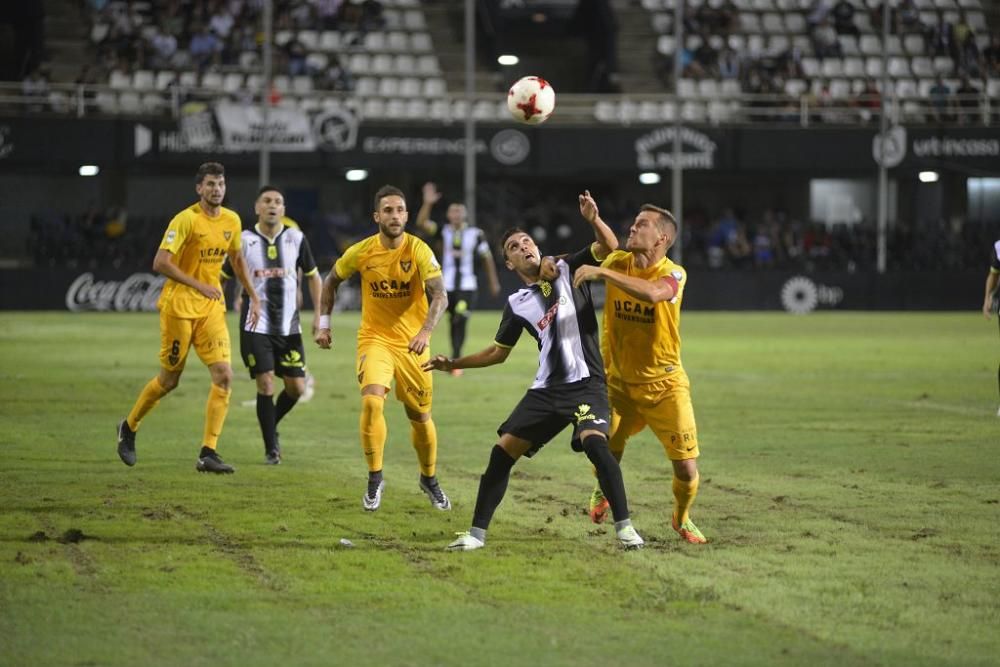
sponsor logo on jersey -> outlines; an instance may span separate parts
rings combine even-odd
[[[542,318],[537,323],[538,329],[541,331],[547,328],[551,322],[555,317],[557,313],[559,304],[555,302],[548,310]]]
[[[604,420],[597,421],[597,417],[592,411],[592,407],[588,404],[579,404],[574,415],[577,425],[584,421],[592,421],[599,424],[604,422]]]

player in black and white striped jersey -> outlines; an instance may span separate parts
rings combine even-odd
[[[998,284],[1000,284],[1000,240],[996,240],[991,251],[991,258],[990,269],[986,279],[984,299],[982,309],[984,315],[988,320],[995,314],[1000,322],[1000,290],[998,290]],[[998,367],[998,388],[1000,388],[1000,367]],[[997,416],[1000,417],[1000,409],[998,409]]]
[[[282,461],[276,426],[291,409],[306,390],[305,352],[302,342],[299,303],[299,270],[309,282],[310,295],[316,312],[312,324],[312,334],[316,333],[322,283],[308,242],[301,230],[282,225],[285,209],[283,195],[277,187],[266,185],[259,190],[255,208],[258,219],[254,228],[242,231],[242,248],[254,287],[261,299],[261,316],[254,325],[248,325],[245,315],[246,307],[241,308],[241,356],[257,386],[257,415],[265,447],[265,462],[277,465]],[[275,403],[273,386],[275,374],[283,378],[284,386]],[[223,270],[223,276],[228,277],[228,264]]]
[[[441,261],[444,286],[448,294],[448,308],[452,357],[459,357],[464,345],[470,312],[476,305],[479,287],[475,264],[477,256],[480,260],[492,296],[497,296],[501,290],[490,247],[483,230],[467,222],[467,207],[460,202],[451,202],[446,210],[447,224],[442,226],[430,219],[431,208],[443,197],[435,184],[429,181],[422,187],[423,201],[415,222],[416,228],[432,239],[429,243]],[[461,375],[461,369],[454,369],[452,375]]]
[[[464,551],[483,548],[490,520],[505,494],[511,469],[521,455],[532,456],[567,426],[573,423],[572,449],[584,452],[597,469],[600,488],[608,493],[618,539],[625,548],[640,548],[644,542],[631,523],[621,471],[607,444],[610,413],[604,367],[598,343],[598,326],[589,284],[573,285],[572,271],[585,264],[596,265],[619,244],[614,234],[598,215],[596,205],[588,192],[580,196],[580,211],[592,226],[598,241],[562,259],[542,258],[533,238],[521,229],[512,229],[504,234],[501,246],[506,266],[517,273],[526,286],[509,296],[494,343],[482,351],[455,359],[437,355],[424,365],[425,370],[451,371],[456,368],[480,368],[504,362],[524,330],[534,338],[539,348],[539,367],[531,387],[498,430],[499,440],[492,450],[488,467],[482,475],[471,529],[449,545],[447,549]]]

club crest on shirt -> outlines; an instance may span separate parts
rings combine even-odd
[[[276,259],[278,254],[276,246],[270,244],[267,249],[267,257],[272,260]]]
[[[224,231],[223,235],[224,235],[225,240],[229,241],[233,233],[230,231]]]
[[[404,273],[409,273],[412,267],[412,260],[402,260],[400,263],[401,268]]]

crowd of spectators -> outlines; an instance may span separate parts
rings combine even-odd
[[[262,1],[258,0],[152,0],[140,4],[123,0],[84,0],[91,10],[92,22],[90,37],[97,54],[98,79],[106,80],[113,70],[125,74],[138,69],[190,71],[232,69],[249,71],[259,67],[260,46],[264,38],[261,26]],[[306,30],[334,30],[352,34],[352,44],[361,44],[366,33],[385,27],[383,4],[378,0],[275,0],[274,5],[274,32]],[[335,56],[324,62],[310,59],[308,50],[297,38],[293,37],[273,51],[274,73],[292,76],[307,75],[313,78],[316,89],[348,90],[353,86],[353,80],[344,63]]]
[[[748,39],[737,49],[729,38],[738,25],[738,9],[728,0],[714,9],[708,3],[686,8],[684,26],[688,38],[679,50],[683,78],[696,79],[736,80],[744,94],[766,96],[751,105],[769,109],[755,120],[798,118],[802,101],[813,107],[856,108],[852,118],[873,119],[872,109],[880,107],[881,83],[867,76],[863,85],[832,91],[830,81],[809,76],[803,66],[803,58],[813,57],[819,60],[855,55],[843,53],[841,37],[861,35],[855,19],[858,12],[867,12],[869,25],[880,35],[882,22],[882,4],[870,8],[845,0],[816,0],[804,19],[808,48],[799,40],[786,39],[776,48],[767,48],[763,38]],[[934,22],[925,23],[913,0],[903,0],[891,10],[891,33],[900,36],[910,34],[921,36],[924,55],[931,58],[942,56],[951,58],[951,72],[938,72],[935,103],[930,120],[956,120],[973,123],[987,79],[1000,77],[1000,36],[990,33],[988,45],[980,50],[981,37],[970,23],[964,10],[958,13],[958,22],[950,22],[948,13],[936,10]],[[673,56],[658,54],[658,71],[666,87],[673,88]],[[817,122],[836,122],[845,120],[841,114],[820,112],[811,119]],[[791,80],[805,81],[804,90],[790,90],[785,84]],[[958,86],[948,86],[941,75],[961,81]]]

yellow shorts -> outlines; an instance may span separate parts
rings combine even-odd
[[[170,371],[176,371],[184,368],[189,349],[193,345],[201,361],[207,366],[222,362],[229,363],[231,357],[229,333],[223,309],[219,308],[206,317],[197,319],[180,318],[160,312],[161,348],[159,358],[162,367]]]
[[[608,384],[612,415],[612,433],[624,428],[625,438],[640,432],[647,424],[663,445],[669,460],[683,460],[697,458],[699,454],[696,424],[690,394],[690,383],[685,373],[681,372],[659,381],[641,384],[626,384],[609,377]]]
[[[381,385],[388,389],[392,387],[392,381],[396,380],[396,388],[395,392],[397,399],[413,412],[424,413],[430,412],[433,393],[433,385],[431,373],[422,370],[420,366],[430,358],[429,349],[418,355],[413,353],[404,348],[398,348],[379,343],[367,342],[359,343],[356,360],[357,378],[360,389],[370,385]]]

